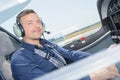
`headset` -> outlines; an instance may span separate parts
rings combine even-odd
[[[15,34],[17,37],[21,37],[25,36],[25,32],[22,25],[18,19],[17,17],[16,19],[16,23],[14,23],[13,28],[13,30]],[[42,28],[43,26],[42,33],[42,35],[45,31],[46,33],[45,29],[45,25],[41,19]]]

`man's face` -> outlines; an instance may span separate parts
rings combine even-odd
[[[22,25],[25,32],[25,34],[24,38],[31,39],[39,39],[41,37],[42,31],[42,25],[40,19],[38,15],[34,13],[31,13],[26,15],[22,17],[21,17],[20,21]]]

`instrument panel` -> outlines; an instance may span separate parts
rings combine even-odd
[[[107,16],[107,21],[109,28],[111,31],[111,36],[114,42],[116,43],[120,43],[120,0],[112,0],[110,4],[109,5],[107,13],[108,17]]]

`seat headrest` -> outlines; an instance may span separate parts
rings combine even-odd
[[[5,56],[11,54],[15,49],[15,48],[11,40],[8,35],[9,34],[7,34],[4,32],[0,31],[0,56]]]

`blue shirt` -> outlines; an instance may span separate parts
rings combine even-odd
[[[74,51],[73,50],[69,50],[62,48],[57,45],[50,42],[44,39],[40,39],[40,43],[45,47],[39,47],[35,45],[30,44],[23,42],[22,43],[22,48],[16,51],[15,52],[12,56],[11,59],[11,67],[13,76],[15,80],[30,80],[45,74],[57,69],[59,69],[51,63],[51,62],[44,58],[34,52],[35,47],[36,48],[41,50],[45,52],[48,52],[52,55],[50,56],[56,57],[56,56],[49,48],[48,50],[44,44],[49,44],[53,46],[54,46],[54,47],[62,56],[63,57],[67,60],[69,60],[73,62],[77,61],[78,60],[82,59],[92,54],[85,52],[83,52],[78,50]],[[88,76],[83,79],[84,80],[90,80],[89,76]]]

